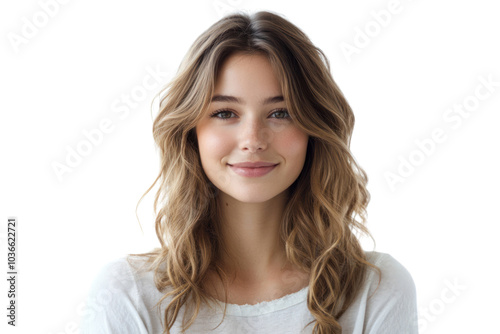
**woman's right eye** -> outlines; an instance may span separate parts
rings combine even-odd
[[[227,119],[231,118],[230,115],[231,114],[233,114],[233,112],[229,110],[217,110],[211,114],[210,117],[213,118],[217,118],[223,120],[229,120]],[[226,117],[219,117],[219,115],[224,115],[224,114],[230,117]]]

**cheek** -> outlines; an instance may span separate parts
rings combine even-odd
[[[308,138],[307,134],[300,130],[296,128],[292,128],[282,132],[279,137],[276,143],[279,146],[286,158],[290,159],[294,159],[302,162],[305,157],[307,149]]]
[[[228,148],[230,145],[230,138],[221,131],[216,131],[212,129],[201,129],[201,131],[198,131],[198,142],[202,163],[209,163],[212,161],[216,160],[218,161],[228,153]]]

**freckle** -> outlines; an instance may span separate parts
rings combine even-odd
[[[228,206],[228,203],[226,201],[226,206]]]

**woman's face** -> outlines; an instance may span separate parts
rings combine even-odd
[[[296,126],[287,112],[280,85],[267,58],[262,55],[246,55],[237,53],[230,56],[222,65],[216,83],[215,91],[208,109],[196,127],[201,163],[208,178],[220,191],[242,202],[254,203],[266,201],[282,193],[296,180],[304,165],[308,140],[308,135]],[[235,164],[247,162],[263,162],[273,164],[269,167],[247,168],[238,168]]]

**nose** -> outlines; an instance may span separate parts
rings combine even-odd
[[[267,146],[270,141],[270,129],[266,127],[260,119],[252,118],[254,119],[249,119],[244,122],[242,122],[242,126],[240,134],[240,149],[253,153],[259,151],[265,150]]]

